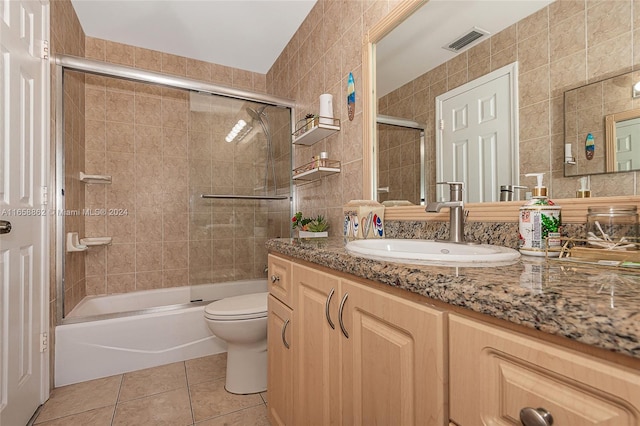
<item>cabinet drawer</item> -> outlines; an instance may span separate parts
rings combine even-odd
[[[513,332],[451,314],[449,323],[450,367],[450,418],[458,424],[466,426],[489,424],[499,425],[520,424],[520,410],[526,407],[541,408],[553,415],[553,424],[568,426],[606,425],[611,426],[631,426],[640,424],[640,372],[615,365],[564,348]]]
[[[293,296],[291,282],[292,284],[291,273],[291,262],[270,254],[268,257],[268,291],[271,294],[289,307],[292,307]]]

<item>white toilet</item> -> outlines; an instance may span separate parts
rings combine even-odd
[[[248,394],[266,391],[267,384],[267,292],[225,298],[211,303],[205,309],[205,319],[211,331],[218,337],[227,343],[226,391],[236,394]]]

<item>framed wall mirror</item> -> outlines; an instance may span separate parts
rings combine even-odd
[[[637,83],[640,87],[640,72],[629,72],[566,91],[564,96],[565,156],[564,174],[568,177],[606,173],[627,172],[640,169],[640,90],[633,89]]]
[[[427,171],[434,154],[431,143],[435,138],[435,97],[514,61],[518,61],[519,101],[519,184],[532,188],[536,182],[525,173],[545,173],[545,183],[554,199],[575,198],[579,178],[587,172],[565,176],[564,93],[593,81],[598,81],[634,67],[632,51],[633,24],[631,2],[617,2],[615,9],[600,3],[533,1],[504,2],[487,0],[479,1],[445,1],[402,2],[382,21],[368,32],[364,54],[364,136],[363,149],[364,169],[363,192],[372,199],[378,199],[378,167],[380,151],[377,138],[376,115],[385,114],[426,124],[425,161]],[[408,38],[415,39],[437,39],[437,46],[411,51],[408,42],[396,43],[392,57],[383,59],[384,46],[393,34],[422,13],[435,14],[434,9],[454,6],[455,11],[441,16],[435,22],[422,20],[422,25]],[[614,179],[605,174],[596,174],[590,177],[592,197],[636,195],[635,172],[617,173]],[[500,17],[500,27],[490,28],[491,22],[463,21],[460,12],[477,3],[487,10],[492,7],[503,8],[512,3],[524,14],[507,21]],[[457,54],[441,48],[448,42],[438,39],[444,27],[455,28],[460,35],[475,27],[488,32],[488,37]],[[400,59],[401,53],[416,57],[438,59],[435,64],[387,86],[382,80],[395,69],[408,69],[408,61]],[[620,36],[622,30],[617,23],[623,21],[630,32]],[[599,143],[604,147],[604,125]],[[427,185],[426,200],[434,190]]]
[[[493,66],[488,62],[490,50],[483,48],[486,58],[478,48],[472,58],[468,53],[473,46],[489,47],[489,39],[514,23],[546,6],[550,1],[493,2],[481,1],[467,1],[462,9],[457,2],[445,1],[425,3],[399,25],[375,43],[375,86],[377,115],[388,115],[428,123],[425,134],[426,146],[422,160],[426,167],[419,179],[426,190],[422,201],[440,200],[449,195],[435,184],[445,176],[453,177],[445,179],[467,182],[468,190],[462,195],[466,201],[499,201],[500,185],[518,185],[517,128],[500,134],[473,136],[475,130],[487,130],[486,117],[496,113],[501,117],[493,121],[496,125],[507,119],[507,128],[517,123],[517,103],[516,84],[504,98],[500,91],[500,107],[495,109],[496,99],[485,99],[477,109],[471,91],[477,91],[488,96],[486,90],[473,85],[472,81],[493,80],[485,77],[505,65],[515,66],[515,61]],[[404,194],[397,186],[387,181],[384,155],[387,147],[399,146],[404,140],[391,138],[379,127],[374,134],[376,146],[386,148],[376,150],[374,174],[377,184],[378,201],[383,201],[379,187],[389,187],[388,197]],[[403,164],[396,172],[396,183],[412,181],[410,164]],[[452,98],[453,117],[436,117],[443,107],[436,99]],[[494,170],[497,164],[509,171],[507,180],[498,182],[499,174]],[[499,151],[496,147],[515,145],[514,155]],[[490,112],[485,109],[489,105],[494,105],[494,110]],[[462,107],[469,92],[467,108]],[[472,138],[459,139],[464,135]],[[457,98],[453,101],[454,91]]]

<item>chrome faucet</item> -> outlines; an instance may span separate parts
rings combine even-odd
[[[427,213],[432,212],[439,212],[442,207],[448,207],[450,212],[450,236],[449,240],[452,242],[464,242],[464,224],[466,217],[464,209],[464,204],[462,200],[463,182],[437,182],[437,184],[446,184],[450,185],[450,201],[446,202],[428,202],[425,210]]]

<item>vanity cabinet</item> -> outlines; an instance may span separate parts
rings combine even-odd
[[[283,357],[293,356],[292,363],[274,359],[282,356],[282,332],[287,310],[272,313],[278,318],[269,321],[269,416],[273,424],[361,425],[382,424],[425,425],[448,425],[445,363],[447,346],[445,337],[446,319],[444,312],[426,304],[406,299],[374,287],[350,280],[340,275],[289,262],[291,270],[292,305],[288,306],[270,297],[270,314],[272,305],[291,309],[291,320],[283,335],[292,332],[289,348]],[[287,392],[292,395],[293,422],[288,422],[288,403],[280,397]],[[293,365],[292,386],[285,390],[289,379],[282,381]],[[283,259],[270,255],[270,267]]]
[[[550,413],[553,418],[553,425],[574,426],[598,425],[617,426],[630,426],[640,424],[640,376],[637,371],[583,355],[578,352],[511,331],[454,314],[449,314],[449,339],[450,417],[457,425],[468,426],[491,424],[496,425],[520,424],[520,412],[524,409]]]
[[[268,367],[267,385],[268,395],[268,413],[271,424],[275,426],[293,425],[293,394],[292,390],[294,385],[293,376],[294,372],[293,365],[294,327],[292,323],[292,317],[291,300],[293,296],[290,291],[291,281],[291,263],[269,254],[268,263],[269,274],[268,289],[270,293],[268,297],[268,312],[267,333]]]

